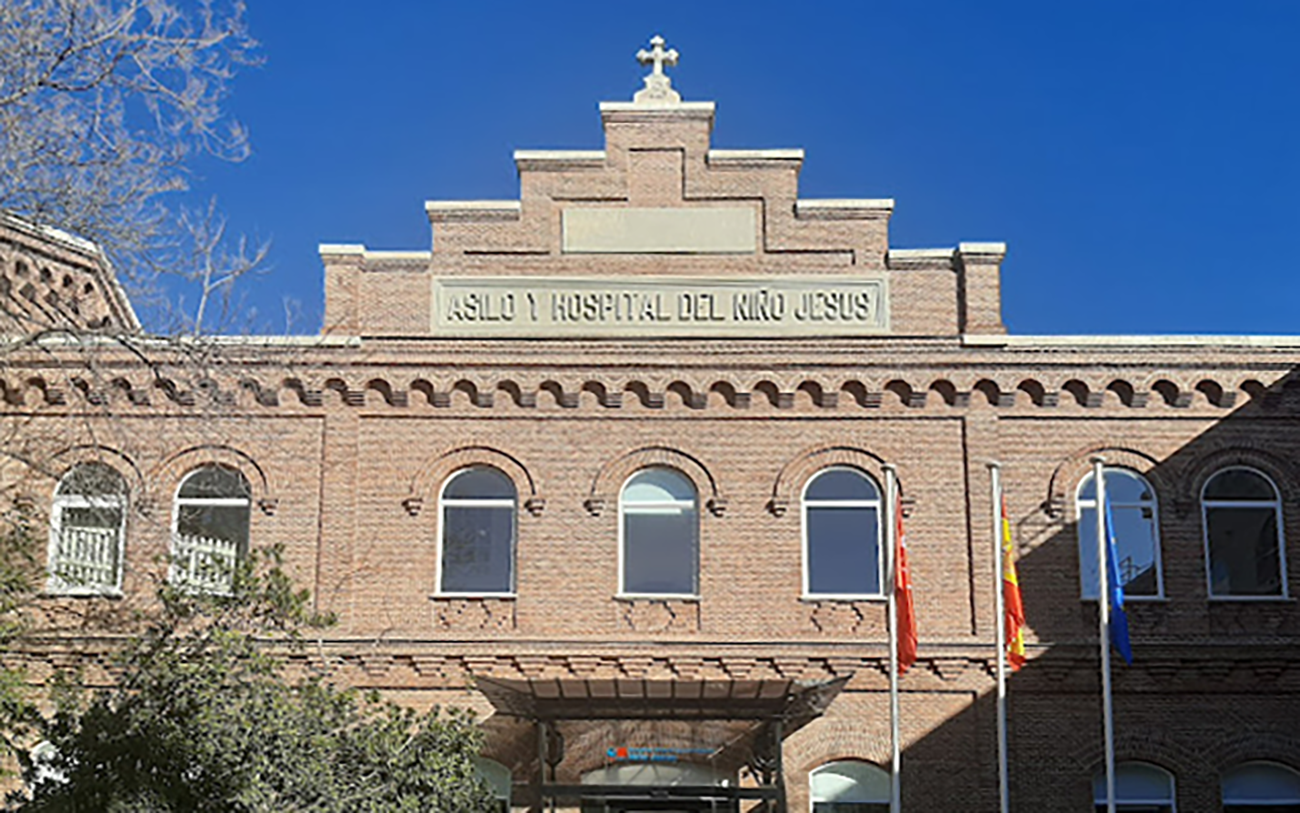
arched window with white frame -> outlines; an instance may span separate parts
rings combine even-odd
[[[888,813],[890,806],[891,787],[889,773],[874,764],[855,760],[844,760],[825,764],[813,770],[810,775],[810,797],[811,813]]]
[[[438,593],[446,595],[510,595],[515,591],[514,574],[517,493],[513,481],[498,469],[488,466],[474,466],[456,471],[445,483],[440,496]]]
[[[851,467],[833,467],[818,472],[806,484],[802,499],[804,596],[812,598],[876,598],[882,596],[883,548],[882,544],[881,493],[874,480],[865,473]]]
[[[1141,474],[1125,468],[1104,467],[1106,499],[1111,508],[1112,534],[1115,540],[1117,565],[1126,598],[1163,598],[1163,585],[1159,530],[1158,501],[1154,488]],[[1097,541],[1097,492],[1094,475],[1090,472],[1080,483],[1076,497],[1077,534],[1079,546],[1080,580],[1081,596],[1085,599],[1096,599],[1099,591]]]
[[[691,480],[676,470],[664,467],[652,467],[639,470],[628,479],[619,496],[620,527],[620,594],[629,595],[694,597],[698,591],[698,535],[699,521],[697,491]]]
[[[1201,497],[1205,544],[1208,593],[1211,598],[1278,598],[1287,595],[1284,548],[1282,534],[1282,506],[1279,492],[1272,480],[1257,470],[1244,467],[1232,467],[1217,472],[1206,481]]]
[[[50,527],[48,590],[55,593],[76,594],[112,594],[121,590],[127,514],[127,484],[117,470],[103,463],[87,462],[75,465],[59,481],[53,498]]]
[[[1260,761],[1246,763],[1234,767],[1225,772],[1222,778],[1222,800],[1224,813],[1300,813],[1300,773],[1288,767],[1275,763]]]
[[[232,590],[234,576],[240,562],[248,553],[251,512],[251,490],[248,481],[240,471],[211,463],[193,470],[182,479],[176,495],[173,516],[171,581],[191,589],[216,593],[227,593]]]
[[[1120,813],[1176,813],[1175,785],[1173,775],[1159,766],[1141,762],[1120,762],[1115,767],[1115,792],[1116,810]],[[1093,790],[1096,813],[1104,813],[1107,809],[1106,773],[1102,771],[1094,777]]]

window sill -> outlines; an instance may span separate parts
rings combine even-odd
[[[1296,598],[1284,595],[1272,596],[1265,596],[1243,595],[1241,596],[1209,596],[1207,600],[1212,604],[1253,603],[1267,602],[1280,603],[1292,603],[1296,601]]]
[[[1124,605],[1135,604],[1164,604],[1169,602],[1168,596],[1134,596],[1124,595]],[[1092,604],[1096,604],[1098,600],[1096,597],[1084,597],[1080,599],[1081,603]]]
[[[804,594],[799,597],[799,601],[808,603],[823,602],[827,601],[848,603],[861,602],[882,603],[888,601],[888,596],[879,594]]]
[[[440,592],[438,593],[429,594],[428,598],[432,601],[451,600],[484,600],[513,601],[517,600],[517,593],[448,593]]]
[[[47,588],[40,593],[40,598],[77,598],[81,599],[100,598],[119,600],[124,598],[124,592],[119,589],[53,589]]]
[[[630,602],[637,601],[670,601],[699,602],[703,599],[697,594],[646,594],[620,593],[613,596],[614,601]]]

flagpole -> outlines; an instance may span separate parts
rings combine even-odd
[[[1096,536],[1098,572],[1099,641],[1101,666],[1107,805],[1107,813],[1116,813],[1113,715],[1110,658],[1110,616],[1107,556],[1106,497],[1104,475],[1104,458],[1099,456],[1092,459],[1096,499]]]
[[[895,549],[898,541],[895,537],[897,532],[897,518],[895,514],[898,510],[896,470],[887,464],[884,468],[886,484],[886,520],[885,526],[886,578],[889,638],[889,693],[891,736],[891,780],[890,813],[901,813],[901,789],[900,784],[901,760],[899,709],[899,687],[898,628],[895,569],[897,565]]]
[[[1005,568],[1002,535],[1002,492],[999,463],[991,460],[988,464],[991,481],[991,509],[994,575],[996,649],[996,701],[1000,813],[1009,813],[1009,785],[1006,686],[1006,626],[1004,589]]]

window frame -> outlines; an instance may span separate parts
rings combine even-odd
[[[1115,803],[1117,811],[1121,811],[1123,806],[1146,806],[1168,803],[1170,813],[1177,813],[1177,783],[1175,775],[1163,766],[1143,760],[1125,760],[1115,765],[1116,785],[1119,786],[1119,775],[1125,767],[1139,767],[1153,770],[1162,774],[1167,780],[1168,794],[1167,799],[1135,798],[1125,798],[1120,795],[1117,788]],[[1092,785],[1093,808],[1105,810],[1106,806],[1105,791],[1105,767],[1094,775]],[[1098,786],[1099,782],[1101,792],[1099,801]]]
[[[491,464],[473,463],[457,469],[445,477],[439,489],[437,507],[434,596],[438,598],[517,598],[517,564],[519,504],[517,483],[505,472]],[[509,546],[509,589],[505,591],[457,591],[445,590],[443,586],[446,520],[444,510],[448,507],[497,508],[510,508],[511,530]],[[493,471],[509,483],[515,496],[511,498],[447,498],[445,494],[448,487],[459,477],[473,471],[484,469]]]
[[[807,601],[885,601],[888,597],[885,582],[884,495],[879,483],[864,470],[848,465],[833,465],[818,470],[806,480],[800,494],[801,542],[801,599]],[[813,593],[809,582],[811,580],[808,511],[810,507],[874,508],[876,521],[876,558],[878,581],[878,593]],[[807,498],[807,492],[818,478],[836,471],[845,471],[856,475],[870,483],[878,495],[875,500],[814,500],[810,502]]]
[[[1230,806],[1237,808],[1246,808],[1267,807],[1281,805],[1288,805],[1300,807],[1300,790],[1292,798],[1257,799],[1231,799],[1227,798],[1224,787],[1230,775],[1237,771],[1255,766],[1262,766],[1274,769],[1279,773],[1290,775],[1296,782],[1300,782],[1300,772],[1288,765],[1271,760],[1250,760],[1230,766],[1220,774],[1220,805],[1223,810]]]
[[[1146,485],[1152,495],[1150,502],[1111,502],[1112,508],[1140,508],[1149,506],[1152,512],[1151,525],[1153,532],[1154,560],[1157,586],[1157,593],[1147,595],[1124,592],[1124,601],[1157,602],[1167,600],[1164,588],[1162,539],[1160,523],[1159,494],[1151,480],[1137,470],[1122,466],[1103,466],[1103,474],[1118,471],[1136,478]],[[1079,529],[1083,526],[1083,512],[1086,506],[1089,510],[1099,510],[1095,493],[1093,497],[1085,499],[1081,494],[1095,473],[1090,469],[1080,480],[1075,490],[1076,547],[1079,569],[1079,595],[1081,601],[1096,602],[1099,597],[1095,595],[1087,595],[1085,591],[1082,555],[1082,536]],[[1097,554],[1094,549],[1092,555],[1095,562]]]
[[[54,595],[79,596],[121,596],[125,561],[128,510],[130,502],[128,484],[117,468],[98,461],[84,461],[73,464],[56,483],[50,505],[49,538],[47,553],[47,578],[45,592]],[[116,564],[113,584],[75,584],[65,581],[56,573],[60,557],[59,552],[62,532],[64,511],[69,509],[92,509],[117,510],[120,516],[116,532]],[[59,494],[63,484],[81,467],[102,467],[114,473],[121,486],[121,492],[115,496],[90,496],[83,494]]]
[[[853,764],[862,766],[878,773],[888,788],[892,782],[892,778],[887,770],[875,763],[865,759],[843,758],[828,761],[819,765],[808,772],[808,813],[814,813],[818,804],[837,804],[834,800],[819,799],[815,787],[817,775],[835,766],[846,764]],[[882,805],[887,808],[891,803],[890,795],[893,790],[886,790],[886,796],[882,799],[864,802],[849,802],[843,804],[861,804]]]
[[[237,549],[234,564],[235,569],[250,555],[252,544],[252,483],[240,468],[210,461],[193,467],[181,477],[173,494],[168,552],[172,559],[168,569],[168,581],[179,585],[184,589],[216,595],[229,595],[233,593],[234,583],[234,571],[229,574],[228,584],[221,588],[211,588],[206,585],[177,581],[178,571],[177,561],[179,557],[177,544],[181,536],[179,529],[182,506],[242,507],[246,509],[247,523],[245,534],[246,538],[241,549]],[[220,469],[236,474],[242,482],[246,493],[243,497],[182,497],[181,493],[188,481],[207,469]]]
[[[1282,494],[1275,479],[1260,469],[1248,465],[1232,464],[1218,468],[1206,478],[1201,487],[1199,497],[1201,517],[1206,593],[1208,600],[1214,602],[1236,602],[1285,601],[1290,599],[1287,574],[1286,545]],[[1271,595],[1228,594],[1219,595],[1214,592],[1209,533],[1208,508],[1272,507],[1274,511],[1279,572],[1279,593]],[[1258,500],[1206,500],[1205,493],[1210,483],[1222,474],[1238,470],[1252,473],[1262,478],[1272,489],[1274,499],[1270,501]]]
[[[617,522],[618,526],[618,581],[616,599],[625,600],[672,600],[697,601],[701,599],[700,582],[701,524],[699,488],[694,479],[679,469],[668,465],[654,464],[638,468],[626,477],[618,492]],[[643,473],[658,470],[670,472],[689,485],[694,496],[691,500],[679,500],[651,503],[637,503],[637,507],[667,507],[690,508],[694,515],[694,557],[693,590],[688,593],[638,592],[626,590],[626,526],[627,506],[625,495],[628,487],[634,479]]]

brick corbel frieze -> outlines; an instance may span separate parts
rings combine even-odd
[[[853,407],[879,409],[887,404],[909,410],[960,409],[1079,408],[1208,410],[1219,415],[1246,400],[1249,407],[1294,412],[1299,404],[1283,399],[1281,393],[1259,382],[1270,374],[1253,372],[1250,359],[1228,370],[1196,370],[1180,377],[1154,373],[1155,365],[1117,374],[1085,366],[1050,376],[1030,365],[1017,372],[971,371],[960,376],[942,372],[946,363],[937,358],[932,372],[892,371],[878,381],[863,374],[847,380],[830,372],[775,378],[755,370],[749,384],[731,378],[675,380],[665,388],[662,381],[588,372],[560,383],[552,375],[519,382],[513,374],[479,371],[474,380],[459,378],[447,388],[433,385],[433,375],[412,380],[381,369],[363,369],[349,375],[332,366],[322,366],[314,377],[309,369],[295,368],[293,374],[279,378],[231,364],[228,371],[218,370],[194,383],[168,373],[167,368],[115,371],[112,383],[79,378],[63,387],[65,374],[43,369],[40,362],[15,379],[0,379],[0,396],[11,405],[77,406],[104,410],[159,411],[185,409],[262,412],[309,409],[417,410],[423,408],[463,410],[493,409],[502,399],[520,409],[539,409],[539,394],[547,391],[562,408],[603,410],[638,403],[644,408],[662,410],[671,405],[664,396],[672,392],[691,410],[749,409],[756,393],[781,411],[797,407],[796,395],[807,394],[813,406],[833,412]],[[977,388],[984,396],[970,397]]]

